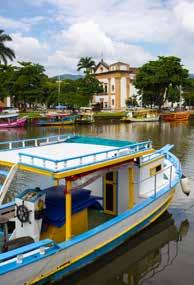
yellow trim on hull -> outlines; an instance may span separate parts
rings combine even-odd
[[[0,165],[5,166],[12,167],[15,163],[10,162],[6,161],[1,161],[0,159]]]
[[[144,226],[146,227],[149,225],[161,216],[168,208],[172,200],[173,196],[175,192],[175,190],[174,188],[170,194],[169,194],[168,198],[155,209],[145,217],[141,220],[131,226],[123,231],[113,238],[108,240],[107,241],[102,243],[98,246],[91,250],[75,258],[71,261],[64,262],[66,263],[62,265],[60,265],[55,269],[38,277],[33,280],[26,283],[26,285],[30,285],[35,284],[41,280],[65,268],[81,259],[95,251],[101,248],[107,244],[118,238],[123,235],[142,222],[147,219],[159,209],[166,203],[168,203],[167,204],[161,212],[159,213],[152,219],[151,220],[148,225]]]

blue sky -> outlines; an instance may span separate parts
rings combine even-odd
[[[118,60],[127,62],[132,66],[140,66],[149,60],[155,59],[159,55],[174,55],[180,57],[184,65],[189,68],[190,72],[194,72],[194,63],[193,59],[194,49],[194,1],[187,0],[91,0],[8,0],[1,3],[0,23],[0,27],[12,36],[13,41],[10,45],[15,51],[18,60],[37,62],[45,66],[46,70],[49,75],[53,75],[61,73],[76,73],[76,65],[80,57],[85,56],[92,56],[97,62],[100,58],[102,53],[105,61],[111,63]]]

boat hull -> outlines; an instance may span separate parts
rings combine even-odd
[[[37,123],[38,126],[59,126],[70,125],[74,124],[74,121],[66,121],[64,122],[49,122],[41,123]]]
[[[190,116],[190,112],[188,111],[184,111],[186,112],[174,112],[161,114],[161,119],[165,121],[188,121]]]
[[[159,120],[159,115],[158,117],[150,118],[127,118],[122,120],[122,121],[127,123],[130,122],[158,122]]]
[[[26,118],[20,118],[22,119],[17,119],[17,120],[13,122],[0,124],[0,129],[3,128],[13,128],[20,127],[24,127],[26,123]]]
[[[92,262],[115,248],[121,244],[127,239],[131,237],[149,225],[162,215],[168,208],[174,194],[174,188],[169,191],[162,192],[156,199],[152,198],[148,198],[139,206],[125,212],[95,229],[89,231],[74,238],[70,241],[59,244],[58,250],[52,254],[41,258],[39,261],[29,263],[29,264],[12,271],[10,271],[3,275],[1,275],[1,285],[10,284],[8,285],[31,284],[48,284],[48,282],[53,282],[71,273]]]

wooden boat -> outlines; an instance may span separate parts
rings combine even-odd
[[[81,115],[80,113],[76,119],[76,123],[79,124],[90,124],[94,123],[94,117],[93,113],[81,113]]]
[[[19,118],[18,119],[18,114],[1,114],[0,117],[0,128],[9,128],[24,127],[25,124],[27,120],[27,117]]]
[[[154,122],[159,121],[159,117],[160,117],[157,111],[153,110],[140,110],[136,111],[137,110],[133,111],[129,111],[124,118],[121,119],[121,121],[126,122]]]
[[[165,121],[188,121],[190,116],[190,112],[188,111],[175,111],[173,112],[162,113],[161,115],[161,119]]]
[[[43,118],[37,121],[39,122],[35,123],[40,126],[56,126],[71,125],[75,123],[75,120],[76,116],[67,114],[59,113],[52,113],[48,114]]]
[[[170,152],[172,145],[167,145],[159,150],[153,150],[151,141],[140,142],[122,141],[91,137],[86,137],[70,135],[0,143],[0,160],[2,165],[12,167],[6,175],[2,169],[1,174],[7,176],[1,188],[0,197],[1,204],[8,191],[8,186],[14,178],[15,173],[22,170],[54,179],[54,186],[44,189],[40,189],[35,181],[35,189],[27,189],[19,194],[13,201],[0,206],[0,224],[5,227],[4,236],[3,251],[0,255],[0,275],[1,285],[40,284],[53,282],[90,263],[107,253],[149,225],[164,213],[172,201],[176,185],[181,181],[182,171],[178,158]],[[10,220],[15,222],[15,228],[8,239],[6,226]]]

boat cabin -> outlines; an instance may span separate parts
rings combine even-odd
[[[18,239],[28,236],[37,242],[37,241],[48,238],[58,242],[68,240],[75,236],[88,231],[116,217],[137,205],[146,199],[155,195],[163,187],[164,183],[169,183],[172,175],[169,167],[164,176],[163,170],[169,166],[164,162],[166,157],[161,153],[154,153],[150,142],[139,143],[127,141],[118,141],[107,139],[88,137],[73,136],[59,142],[49,141],[39,141],[39,146],[35,148],[16,149],[10,150],[6,153],[1,155],[1,160],[5,159],[11,164],[18,162],[18,171],[23,170],[32,171],[39,174],[53,177],[53,186],[45,189],[40,189],[36,182],[34,189],[28,189],[16,196],[14,204],[15,210],[15,229],[12,235],[12,239]],[[13,210],[13,204],[9,209]]]

